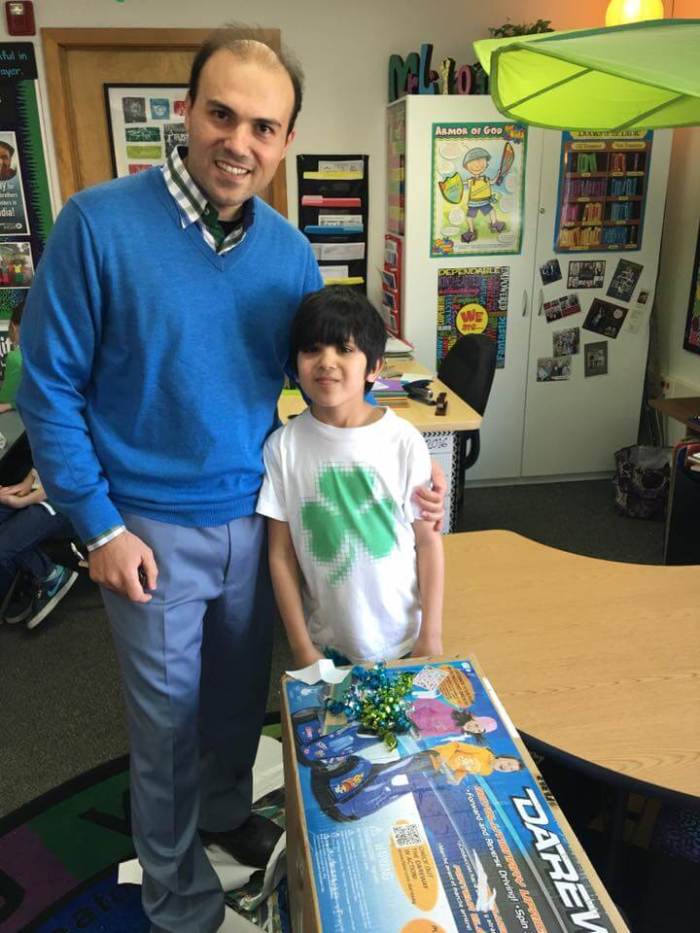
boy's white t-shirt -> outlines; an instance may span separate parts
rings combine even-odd
[[[308,409],[269,437],[263,450],[266,472],[257,506],[260,514],[288,523],[302,577],[302,593],[307,625],[312,642],[319,648],[332,647],[353,661],[394,659],[410,651],[418,635],[421,620],[413,523],[420,516],[410,499],[416,488],[429,482],[432,468],[426,442],[418,430],[387,408],[379,421],[357,428],[337,428],[317,420]]]

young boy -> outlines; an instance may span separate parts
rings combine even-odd
[[[379,314],[362,294],[347,287],[331,286],[306,296],[292,325],[290,361],[311,408],[269,436],[264,451],[266,473],[256,510],[269,518],[269,558],[274,591],[296,664],[302,668],[329,653],[356,662],[442,654],[443,554],[441,536],[430,523],[420,520],[410,500],[415,489],[429,481],[431,469],[428,449],[419,431],[388,409],[367,403],[364,396],[381,371],[386,334]]]

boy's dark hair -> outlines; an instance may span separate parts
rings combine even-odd
[[[23,313],[25,304],[25,300],[23,297],[18,304],[13,308],[10,319],[10,324],[12,324],[16,327],[19,327]]]
[[[386,342],[386,330],[380,315],[364,294],[350,286],[332,285],[305,296],[292,323],[290,338],[290,361],[293,373],[297,373],[297,357],[299,352],[310,350],[317,345],[329,345],[342,346],[350,337],[367,358],[367,372],[373,369],[384,354]],[[370,390],[372,383],[365,382],[365,392]]]
[[[216,52],[222,49],[230,51],[242,60],[267,61],[276,62],[287,73],[293,86],[294,102],[287,131],[287,135],[292,131],[302,106],[304,78],[303,69],[292,53],[286,47],[278,51],[269,46],[256,30],[248,26],[231,23],[212,32],[204,41],[197,52],[191,66],[188,92],[192,104],[196,99],[201,72],[208,59]],[[269,57],[260,46],[265,46],[269,51]]]

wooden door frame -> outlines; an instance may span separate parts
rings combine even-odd
[[[212,33],[212,29],[98,28],[41,28],[41,34],[47,87],[61,195],[64,202],[82,187],[78,167],[77,137],[74,130],[69,99],[68,52],[75,50],[95,51],[102,48],[151,50],[158,53],[167,50],[190,51],[194,54],[205,39]],[[287,217],[287,192],[285,163],[283,159],[271,183],[271,205],[284,216]],[[280,31],[276,29],[255,30],[260,39],[276,50],[280,49]]]

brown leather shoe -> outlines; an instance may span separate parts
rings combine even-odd
[[[265,868],[277,843],[284,830],[270,820],[258,814],[251,813],[247,820],[238,827],[232,830],[216,832],[212,831],[200,830],[200,837],[205,846],[214,844],[226,851],[239,863],[258,868]]]

